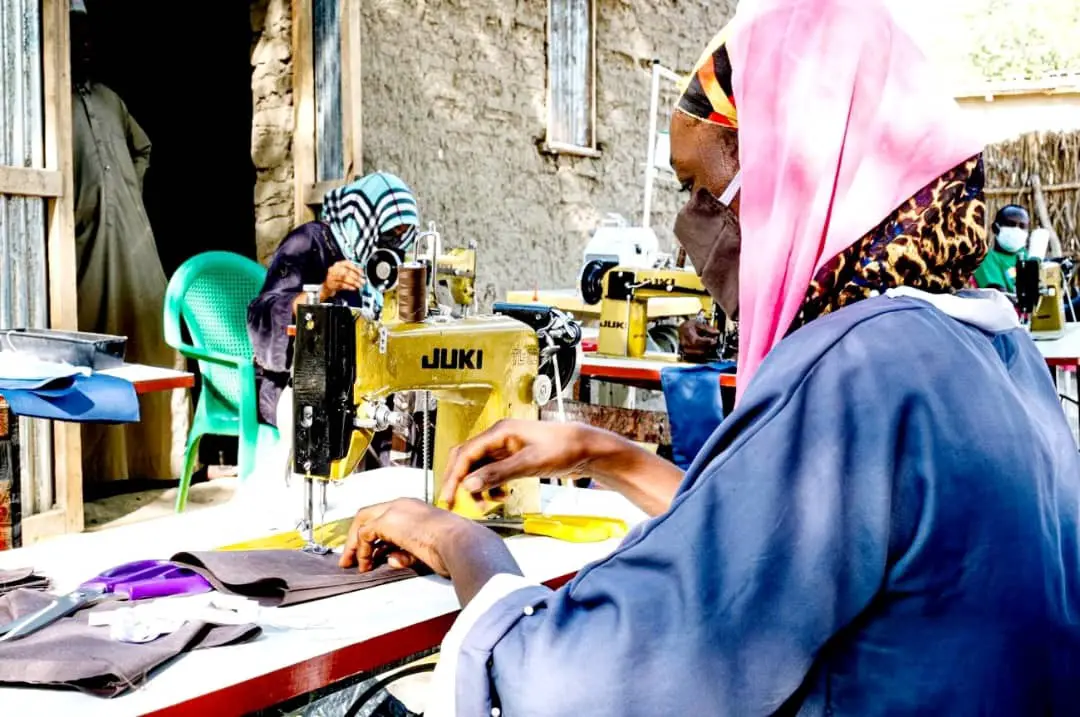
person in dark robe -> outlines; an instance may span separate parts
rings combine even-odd
[[[73,125],[74,213],[77,271],[78,329],[83,331],[127,337],[125,358],[129,362],[173,369],[177,353],[164,342],[163,311],[167,282],[142,198],[143,180],[149,166],[151,143],[119,96],[95,77],[95,55],[87,13],[83,10],[70,13]],[[172,420],[169,392],[154,392],[140,396],[140,421],[122,426],[87,424],[82,429],[83,473],[87,483],[135,478],[164,479],[175,477],[171,464]]]
[[[740,327],[736,409],[720,425],[685,473],[617,436],[580,425],[505,421],[451,452],[442,499],[449,500],[524,476],[592,475],[654,517],[637,526],[609,556],[580,570],[571,582],[555,591],[526,579],[501,538],[464,517],[408,498],[362,509],[355,518],[340,565],[367,571],[383,556],[394,566],[420,561],[452,581],[463,609],[443,643],[425,715],[590,715],[1072,715],[1080,702],[1080,459],[1045,362],[1002,293],[964,288],[987,251],[982,144],[911,38],[896,24],[883,0],[764,0],[740,6],[734,19],[710,44],[689,80],[671,123],[672,165],[690,196],[675,222],[677,236],[710,293]]]
[[[382,310],[383,296],[365,281],[362,269],[377,248],[391,249],[403,256],[415,242],[419,220],[418,207],[413,193],[400,178],[386,172],[376,172],[328,192],[324,198],[321,219],[298,226],[284,238],[272,258],[262,290],[248,307],[248,332],[254,349],[260,420],[279,429],[283,448],[287,452],[292,440],[292,416],[290,380],[293,340],[288,335],[288,327],[293,323],[296,305],[303,300],[304,285],[319,285],[320,301],[370,310],[376,314]],[[372,442],[375,453],[386,453],[390,434],[383,432]]]

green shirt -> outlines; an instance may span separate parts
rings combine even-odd
[[[1000,287],[1007,293],[1015,293],[1016,266],[1017,260],[1026,258],[1026,251],[1022,249],[1016,253],[1005,253],[993,247],[975,273],[975,278],[979,288],[985,288],[993,286]]]

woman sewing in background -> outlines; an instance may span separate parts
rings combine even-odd
[[[382,294],[366,284],[362,269],[377,248],[388,248],[405,255],[415,241],[419,222],[417,203],[410,189],[402,180],[391,174],[378,171],[325,194],[321,220],[304,223],[284,238],[271,260],[263,289],[248,307],[248,331],[254,349],[260,420],[279,429],[284,447],[291,445],[291,391],[289,387],[293,342],[287,328],[293,323],[296,306],[303,301],[303,285],[319,285],[321,301],[371,310],[377,314],[382,309]],[[385,434],[378,443],[387,443]]]
[[[426,715],[505,715],[1029,715],[1074,714],[1080,701],[1080,462],[1046,366],[1007,300],[997,292],[959,292],[986,253],[981,145],[913,42],[895,23],[881,0],[763,0],[741,6],[733,22],[707,47],[670,126],[673,166],[690,195],[676,222],[676,233],[711,294],[740,323],[737,408],[717,430],[686,473],[616,436],[580,425],[504,422],[456,449],[449,461],[444,498],[526,476],[592,475],[655,517],[633,531],[609,557],[584,569],[556,592],[525,579],[501,538],[460,516],[408,499],[360,510],[341,563],[371,570],[378,541],[393,545],[391,564],[421,561],[452,580],[464,609],[444,642]]]

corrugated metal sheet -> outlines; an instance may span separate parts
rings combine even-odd
[[[591,42],[592,0],[549,0],[549,40],[548,55],[550,100],[548,138],[552,142],[584,148],[591,148],[591,105],[592,99]]]
[[[39,0],[0,0],[0,165],[43,168],[43,104]],[[0,329],[28,326],[43,327],[48,325],[45,240],[45,201],[37,198],[0,196]],[[23,420],[20,424],[23,508],[24,516],[52,508],[53,501],[51,428],[47,422]]]
[[[343,178],[344,172],[342,115],[341,105],[342,94],[340,12],[341,0],[314,0],[312,5],[313,17],[313,46],[316,122],[316,170],[318,181],[329,181]]]

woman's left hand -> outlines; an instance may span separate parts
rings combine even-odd
[[[361,509],[357,514],[351,526],[347,542],[339,563],[344,568],[356,566],[360,572],[370,571],[385,559],[388,564],[396,568],[409,567],[419,560],[444,578],[450,576],[442,551],[443,547],[462,536],[465,531],[485,530],[467,519],[419,500],[403,498]]]

